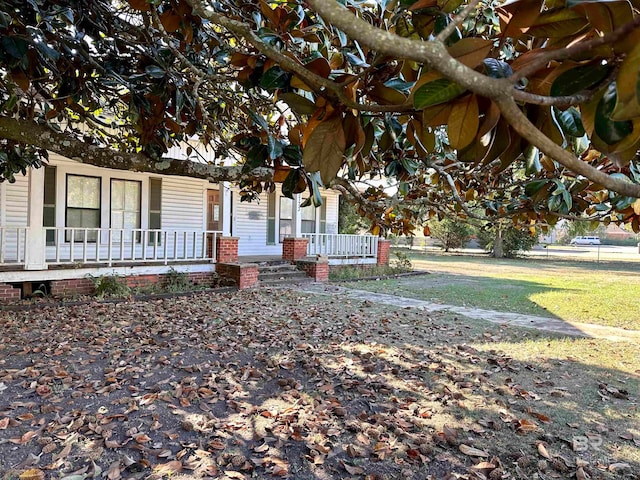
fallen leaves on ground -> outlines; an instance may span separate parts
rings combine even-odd
[[[337,299],[319,299],[285,290],[200,295],[143,302],[103,303],[0,312],[0,471],[6,472],[4,480],[164,479],[184,474],[194,478],[240,479],[259,478],[356,478],[364,480],[466,478],[470,479],[527,478],[541,472],[549,478],[605,478],[632,473],[638,465],[620,458],[606,462],[572,450],[570,438],[562,438],[568,427],[554,420],[554,412],[569,393],[544,367],[521,364],[495,350],[482,351],[469,344],[497,341],[509,336],[501,325],[493,332],[470,333],[465,325],[443,314],[431,315]],[[627,391],[608,382],[594,382],[594,398],[610,404],[637,401]],[[632,446],[640,440],[636,431],[599,430],[578,421],[581,412],[575,412],[578,432],[600,435]],[[536,371],[535,380],[524,386],[519,374],[523,371]]]

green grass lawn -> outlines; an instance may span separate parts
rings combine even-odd
[[[603,264],[573,262],[493,259],[487,257],[471,256],[427,255],[411,253],[415,269],[430,271],[432,275],[399,279],[359,283],[357,288],[412,297],[447,304],[467,306],[503,311],[554,317],[567,321],[597,324],[640,330],[640,266],[620,262]]]

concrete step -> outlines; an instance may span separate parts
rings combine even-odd
[[[281,286],[297,284],[301,284],[312,283],[313,279],[310,277],[305,276],[300,278],[290,279],[289,278],[277,280],[260,280],[259,285],[262,286]]]
[[[298,270],[285,270],[287,271],[267,272],[259,272],[258,279],[262,281],[281,280],[287,280],[293,283],[297,280],[307,278],[307,276],[305,272]]]
[[[289,263],[284,264],[274,265],[269,265],[259,266],[258,269],[260,273],[284,272],[293,271],[299,271],[296,266]]]

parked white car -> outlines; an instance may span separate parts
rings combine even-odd
[[[570,241],[570,245],[599,245],[601,244],[600,239],[598,236],[576,236]]]

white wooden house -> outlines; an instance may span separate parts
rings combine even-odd
[[[0,182],[0,284],[16,285],[111,274],[128,275],[160,275],[172,268],[192,274],[215,272],[216,237],[238,237],[238,254],[242,256],[281,256],[284,237],[308,238],[308,255],[326,254],[332,263],[351,262],[375,264],[378,242],[376,237],[338,235],[338,193],[330,190],[323,191],[324,206],[300,208],[305,195],[297,195],[293,200],[283,196],[279,187],[272,193],[262,193],[258,202],[239,202],[239,192],[227,183],[214,184],[201,179],[106,169],[78,163],[52,153],[47,167],[30,170],[26,176],[16,176],[16,183]]]

